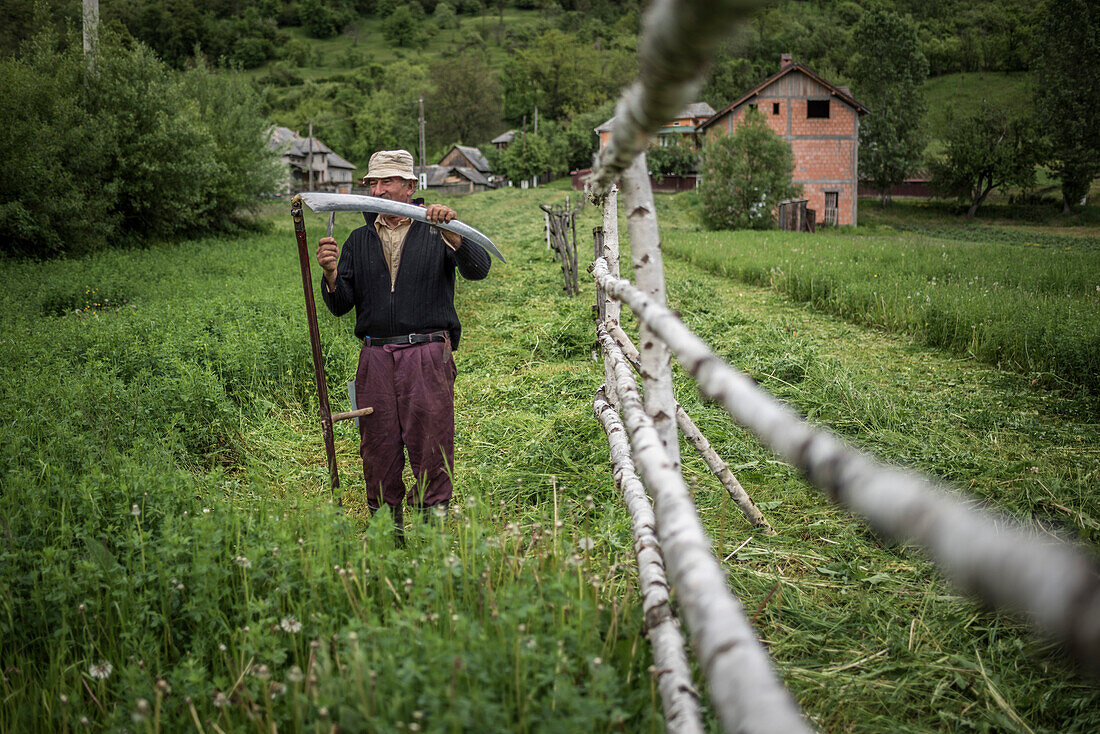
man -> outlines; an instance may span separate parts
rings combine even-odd
[[[431,507],[446,510],[453,490],[449,473],[453,465],[453,387],[456,374],[452,351],[458,348],[462,329],[454,305],[455,270],[468,280],[484,279],[490,270],[489,254],[480,246],[460,236],[407,218],[365,213],[366,225],[353,231],[341,250],[331,236],[320,239],[315,257],[323,271],[321,290],[324,302],[336,317],[356,309],[355,335],[363,341],[355,379],[356,404],[373,407],[373,414],[359,418],[362,459],[368,507],[373,515],[385,501],[399,530],[403,527],[403,502],[429,513]],[[373,196],[405,203],[424,204],[411,198],[416,189],[412,155],[404,150],[375,152],[363,181]],[[427,207],[426,218],[433,223],[446,223],[457,217],[455,210],[435,203]],[[402,476],[406,448],[417,484],[406,492]]]

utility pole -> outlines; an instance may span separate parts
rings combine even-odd
[[[94,66],[97,53],[98,39],[99,5],[98,0],[83,0],[82,7],[83,49],[85,58],[89,68]]]
[[[308,156],[307,160],[308,174],[308,190],[312,192],[314,188],[313,179],[313,143],[312,122],[310,119],[308,129]]]
[[[420,163],[421,173],[424,173],[426,155],[425,150],[426,143],[425,136],[425,123],[423,97],[419,97],[419,141]]]

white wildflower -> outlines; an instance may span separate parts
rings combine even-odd
[[[288,615],[281,620],[280,627],[284,631],[290,633],[297,633],[301,631],[302,626],[298,619],[293,615]]]
[[[109,662],[105,660],[100,660],[98,664],[90,666],[88,673],[93,679],[102,680],[109,678],[113,671],[113,665]]]

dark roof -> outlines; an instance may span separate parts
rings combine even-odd
[[[454,148],[458,149],[470,162],[476,168],[482,172],[488,172],[492,169],[487,160],[478,148],[469,146],[455,145]]]
[[[466,178],[476,184],[489,185],[489,180],[484,174],[476,169],[468,167],[455,167],[453,170]]]
[[[860,114],[867,114],[870,110],[851,96],[846,87],[841,87],[830,83],[799,62],[786,65],[733,102],[714,114],[698,126],[699,130],[703,130],[716,121],[722,116],[739,106],[758,94],[762,90],[784,76],[795,71],[800,71],[827,88],[830,92],[855,109]]]
[[[512,129],[499,135],[491,141],[492,144],[505,143],[510,143],[514,141],[516,130]]]
[[[334,152],[328,154],[327,163],[329,167],[344,168],[355,170],[356,166],[351,163]]]
[[[672,120],[686,118],[708,118],[715,113],[714,109],[706,102],[688,103],[678,114],[669,119]],[[597,132],[606,132],[612,130],[615,117],[613,117],[594,129]]]

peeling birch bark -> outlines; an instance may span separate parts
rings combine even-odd
[[[670,348],[687,371],[695,377],[702,394],[721,403],[738,423],[753,432],[763,445],[797,467],[833,501],[867,520],[878,533],[891,540],[918,544],[956,586],[998,608],[1021,611],[1041,633],[1065,644],[1071,655],[1092,669],[1100,668],[1100,567],[1094,554],[1076,542],[1055,540],[1000,513],[977,509],[962,495],[931,479],[881,463],[823,429],[813,428],[746,376],[723,362],[664,305],[654,302],[625,280],[610,277],[604,262],[596,262],[593,272],[606,291],[630,307]]]
[[[654,664],[668,732],[687,734],[704,732],[698,706],[698,694],[694,687],[679,623],[672,611],[664,563],[656,533],[656,522],[650,501],[636,473],[624,427],[616,409],[612,406],[601,387],[596,394],[593,409],[608,437],[613,474],[631,517],[646,633],[653,650]]]
[[[651,137],[687,104],[695,100],[707,74],[713,50],[757,9],[768,4],[768,0],[656,0],[645,14],[638,51],[639,77],[623,94],[616,107],[615,123],[609,143],[597,156],[587,184],[593,199],[597,204],[638,153],[645,150]]]
[[[749,521],[767,535],[776,535],[775,531],[729,468],[727,463],[718,455],[706,437],[678,402],[676,408],[676,417],[679,428],[696,449]],[[625,358],[636,370],[640,370],[639,353],[619,324],[608,324],[608,331],[623,352]]]
[[[603,200],[602,207],[603,249],[602,257],[606,260],[608,270],[615,278],[619,277],[619,235],[617,202],[618,187],[612,184]],[[603,297],[603,312],[607,321],[618,324],[621,316],[621,306],[619,301],[600,290]],[[605,376],[605,385],[614,386],[613,370],[605,360],[604,368]],[[611,403],[617,407],[618,403],[617,395],[612,390],[607,396]]]
[[[666,292],[659,230],[645,155],[640,154],[624,173],[622,184],[634,271],[634,278],[638,288],[653,300],[662,304],[666,303]],[[673,388],[670,358],[667,346],[653,335],[648,327],[642,323],[639,332],[640,357],[644,405],[652,419],[675,470],[680,470],[679,434],[676,423],[676,402]]]
[[[785,688],[780,684],[741,607],[728,588],[725,575],[714,556],[680,472],[675,470],[644,407],[631,369],[603,324],[597,329],[604,355],[614,368],[617,391],[636,466],[652,498],[658,536],[671,583],[708,682],[710,698],[725,731],[750,733],[779,732],[811,732]],[[606,263],[599,262],[602,271],[606,273]],[[608,278],[607,282],[613,285],[620,281]]]

